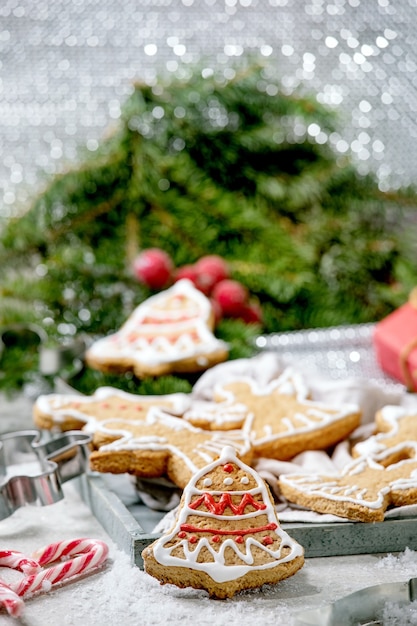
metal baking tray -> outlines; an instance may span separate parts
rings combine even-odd
[[[374,554],[388,552],[400,552],[406,549],[417,550],[417,519],[413,517],[395,519],[391,518],[381,522],[368,523],[356,522],[316,523],[282,523],[281,527],[303,546],[306,558],[363,554]],[[142,569],[143,565],[141,554],[144,548],[161,535],[151,532],[166,513],[150,509],[139,502],[134,503],[125,501],[123,494],[127,492],[128,476],[110,476],[104,475],[89,474],[76,479],[79,492],[105,530],[121,550],[130,555],[131,562]]]
[[[258,337],[256,344],[258,350],[278,350],[284,364],[290,364],[302,361],[303,365],[312,368],[333,379],[341,379],[353,376],[376,382],[384,387],[405,388],[381,372],[376,361],[372,344],[374,324],[357,325],[280,333]],[[165,514],[151,509],[139,501],[139,497],[132,492],[132,483],[128,475],[116,476],[89,474],[77,479],[81,495],[99,521],[118,546],[130,555],[132,563],[142,568],[142,550],[159,536],[152,531]],[[417,518],[409,516],[372,523],[349,522],[323,523],[281,523],[282,527],[303,546],[307,558],[402,551],[406,549],[417,550]]]

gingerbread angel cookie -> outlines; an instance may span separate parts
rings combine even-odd
[[[278,481],[282,494],[291,502],[321,513],[330,513],[353,520],[367,522],[382,521],[389,506],[401,506],[417,503],[417,441],[402,442],[402,443],[369,456],[361,456],[346,466],[340,474],[294,474],[282,475]]]
[[[206,590],[212,598],[229,598],[241,590],[256,588],[266,583],[273,584],[296,573],[304,564],[303,548],[280,528],[273,502],[268,488],[260,476],[237,457],[233,447],[225,447],[217,460],[201,469],[194,475],[184,490],[173,528],[142,551],[145,571],[163,583],[171,583],[179,587],[192,587]]]
[[[228,358],[228,346],[213,335],[214,317],[211,304],[208,298],[187,279],[181,279],[172,287],[151,297],[137,307],[118,331],[93,343],[86,352],[85,360],[90,367],[106,372],[122,372],[132,370],[137,377],[158,376],[174,373],[197,372],[202,371]]]
[[[283,371],[279,377],[264,385],[259,385],[251,378],[241,378],[215,387],[215,399],[225,407],[238,405],[247,407],[248,412],[252,417],[250,437],[256,455],[281,460],[289,460],[299,453],[309,449],[324,449],[335,444],[345,438],[360,424],[361,412],[357,405],[349,404],[327,404],[310,399],[308,389],[302,376],[289,367]]]

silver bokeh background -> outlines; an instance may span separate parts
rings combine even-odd
[[[207,67],[230,66],[248,53],[261,55],[276,66],[287,90],[301,86],[316,93],[318,100],[339,111],[339,131],[330,139],[340,152],[351,151],[360,171],[377,173],[382,190],[415,183],[417,170],[417,30],[417,0],[1,0],[0,5],[0,219],[17,213],[50,176],[77,161],[77,150],[81,147],[94,151],[99,140],[116,120],[135,80],[154,82],[161,73],[186,72],[199,60]]]

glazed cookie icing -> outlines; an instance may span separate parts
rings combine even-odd
[[[225,583],[244,576],[248,572],[276,567],[279,563],[287,563],[303,555],[303,548],[280,528],[274,507],[264,482],[254,470],[239,460],[233,447],[227,446],[222,450],[221,455],[217,460],[195,473],[184,491],[175,524],[171,531],[152,544],[154,557],[161,565],[183,567],[206,572],[216,583]],[[209,554],[209,558],[201,556],[203,550]],[[230,551],[234,552],[234,557],[230,559]],[[214,483],[218,488],[210,490]]]

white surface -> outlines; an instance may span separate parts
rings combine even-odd
[[[54,588],[49,592],[26,599],[24,616],[19,620],[11,619],[4,611],[0,613],[0,626],[15,624],[26,626],[54,626],[58,623],[64,625],[104,626],[121,622],[125,626],[177,623],[224,626],[241,626],[247,624],[284,624],[290,626],[295,613],[300,610],[319,607],[362,588],[381,583],[405,581],[417,574],[417,553],[408,550],[398,555],[369,555],[308,559],[303,568],[294,576],[274,586],[268,586],[260,590],[242,593],[227,601],[210,600],[205,592],[190,589],[182,590],[172,586],[162,586],[154,579],[130,564],[128,556],[117,549],[69,482],[65,486],[66,498],[57,504],[41,508],[26,507],[0,523],[0,545],[2,549],[16,549],[28,555],[51,542],[69,538],[86,537],[105,540],[110,548],[110,558],[106,568],[85,578]],[[5,581],[20,574],[3,569],[2,574]]]
[[[319,607],[360,589],[380,583],[405,581],[417,575],[417,553],[408,550],[398,555],[362,555],[309,559],[297,574],[275,586],[242,593],[229,600],[223,601],[210,600],[205,592],[190,589],[182,590],[172,586],[165,586],[130,564],[129,558],[116,547],[82,501],[71,482],[64,485],[65,500],[48,507],[19,509],[14,515],[0,522],[0,549],[15,549],[29,555],[37,549],[55,541],[83,536],[107,541],[110,548],[110,558],[106,568],[83,579],[54,588],[49,592],[26,600],[24,615],[19,621],[9,617],[4,611],[0,611],[0,626],[55,626],[59,624],[63,626],[105,626],[119,623],[128,626],[167,624],[233,626],[281,624],[291,626],[295,614],[301,610]],[[20,398],[13,402],[0,401],[0,431],[6,431],[30,426],[30,401]],[[20,574],[2,568],[0,576],[7,580]]]

